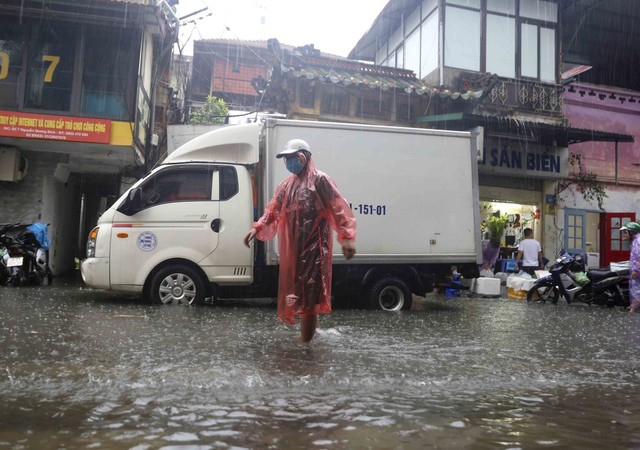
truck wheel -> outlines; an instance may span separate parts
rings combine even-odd
[[[151,282],[150,294],[152,303],[169,304],[178,304],[191,305],[203,303],[205,296],[205,285],[200,276],[196,271],[185,265],[173,265],[162,268],[154,275]]]
[[[544,303],[547,301],[551,301],[551,303],[556,304],[559,298],[559,291],[553,286],[545,285],[530,289],[527,294],[527,302],[540,301]]]
[[[396,277],[388,276],[377,281],[371,288],[369,292],[369,306],[373,309],[377,309],[389,311],[394,311],[407,310],[411,309],[412,301],[411,293],[408,287],[404,281]]]

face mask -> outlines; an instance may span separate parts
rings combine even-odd
[[[297,156],[293,156],[295,157],[286,158],[286,167],[291,173],[296,174],[296,175],[300,173],[304,167],[304,164],[300,162],[299,158]]]

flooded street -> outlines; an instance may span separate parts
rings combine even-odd
[[[134,297],[92,290],[56,278],[54,286],[43,288],[0,288],[0,400],[0,448],[85,448],[132,449],[285,448],[289,449],[540,448],[622,449],[640,447],[640,318],[618,309],[529,303],[505,299],[461,298],[418,301],[413,311],[398,313],[340,309],[321,319],[319,333],[308,349],[299,344],[299,330],[278,324],[274,306],[239,303],[199,307],[151,306]]]

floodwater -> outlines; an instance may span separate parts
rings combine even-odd
[[[640,316],[632,316],[622,310],[560,304],[534,304],[508,299],[464,298],[419,300],[412,311],[397,313],[340,309],[321,319],[319,333],[308,348],[299,344],[299,330],[278,324],[272,304],[250,305],[241,302],[197,307],[147,305],[136,297],[93,290],[57,279],[47,288],[0,288],[0,448],[23,449],[241,449],[407,449],[426,448],[485,449],[550,448],[611,449],[640,448]]]

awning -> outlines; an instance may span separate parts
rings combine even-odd
[[[550,144],[554,142],[559,146],[566,146],[583,142],[635,142],[635,136],[596,130],[575,128],[559,124],[529,121],[507,117],[488,116],[473,114],[457,113],[459,114],[449,114],[441,118],[435,117],[433,121],[429,116],[416,118],[417,123],[429,123],[436,126],[443,126],[446,121],[446,128],[471,128],[477,126],[484,126],[486,131],[503,133],[507,135],[520,136],[525,139],[534,138],[545,144]]]

